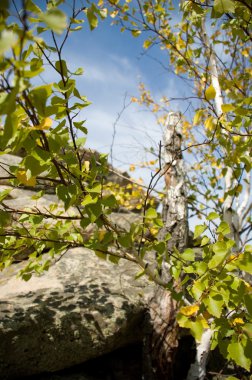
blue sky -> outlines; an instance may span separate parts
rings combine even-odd
[[[82,30],[71,35],[65,48],[64,55],[71,66],[76,68],[80,66],[84,67],[84,75],[78,78],[78,88],[93,104],[82,111],[81,118],[87,119],[87,127],[89,131],[87,145],[100,151],[108,153],[112,142],[113,126],[119,113],[123,108],[123,103],[127,104],[132,96],[137,96],[139,82],[144,82],[147,88],[151,90],[153,96],[158,100],[164,95],[168,97],[182,97],[189,93],[183,82],[168,72],[158,63],[154,59],[160,60],[164,65],[168,63],[168,58],[166,54],[161,52],[158,47],[151,49],[148,53],[142,48],[143,38],[135,38],[128,32],[121,33],[119,27],[109,25],[111,20],[99,23],[98,28],[91,32],[86,22]],[[156,124],[153,115],[132,104],[122,114],[116,126],[116,132],[113,151],[114,165],[127,169],[129,163],[136,163],[145,160],[144,148],[159,142],[162,137],[162,133]],[[180,110],[184,112],[188,104],[180,104],[174,101],[171,106],[171,110]],[[144,174],[144,179],[148,181],[148,176]],[[139,171],[136,176],[143,174]]]
[[[152,95],[157,101],[164,95],[168,97],[184,97],[190,92],[185,83],[172,74],[166,71],[163,66],[168,66],[168,55],[156,47],[147,52],[142,47],[144,39],[142,36],[135,38],[128,32],[120,33],[120,27],[111,26],[112,18],[100,22],[98,28],[91,32],[85,15],[79,15],[85,19],[82,31],[71,33],[63,50],[63,57],[74,72],[79,67],[83,67],[85,73],[77,78],[77,87],[82,95],[86,96],[93,103],[79,114],[79,119],[85,119],[88,132],[87,146],[104,153],[110,153],[114,133],[113,156],[113,164],[124,170],[129,169],[129,164],[142,162],[152,159],[145,154],[145,147],[157,146],[162,138],[162,132],[156,124],[153,115],[133,104],[126,108],[115,126],[115,122],[123,108],[123,103],[128,104],[131,96],[138,96],[138,86],[140,82],[144,82],[147,88],[151,90]],[[45,70],[41,77],[47,82],[51,82],[57,80],[53,71],[45,64]],[[188,106],[188,102],[173,101],[171,105],[170,111],[179,110],[184,113]],[[141,169],[131,174],[137,178],[142,177],[147,184],[152,173]],[[33,1],[42,8],[45,9],[45,0]],[[68,4],[72,4],[72,0],[69,0]],[[162,65],[156,62],[160,61]]]

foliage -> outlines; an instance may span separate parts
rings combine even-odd
[[[251,366],[252,290],[250,284],[240,275],[241,271],[251,273],[252,248],[247,242],[251,230],[250,205],[241,203],[239,234],[248,233],[239,248],[232,235],[232,228],[223,217],[225,201],[231,197],[233,204],[248,196],[250,189],[251,160],[249,156],[251,140],[249,109],[251,102],[248,85],[251,72],[248,64],[251,59],[249,48],[251,37],[251,6],[245,1],[216,0],[210,5],[206,2],[184,1],[182,5],[182,20],[176,25],[170,22],[173,13],[178,11],[170,2],[162,0],[137,2],[102,1],[91,3],[87,8],[73,9],[69,20],[64,10],[64,1],[49,0],[43,10],[31,0],[26,0],[17,20],[13,17],[14,8],[6,0],[0,3],[0,72],[1,76],[0,111],[3,125],[0,130],[1,154],[23,152],[21,164],[5,170],[9,185],[0,193],[0,231],[1,269],[7,268],[23,250],[29,251],[29,262],[20,274],[27,281],[34,272],[39,274],[48,269],[55,255],[63,255],[70,247],[83,246],[90,248],[100,257],[116,263],[122,258],[135,262],[141,269],[140,275],[145,274],[152,280],[170,290],[179,303],[178,321],[181,327],[189,328],[196,340],[200,340],[204,329],[209,327],[213,330],[212,349],[218,345],[223,356],[249,371]],[[70,33],[80,31],[85,17],[91,30],[97,27],[99,20],[109,16],[136,37],[147,31],[144,48],[149,49],[156,43],[169,54],[169,61],[178,76],[186,75],[194,81],[197,102],[193,120],[184,120],[185,150],[197,156],[193,173],[188,180],[191,192],[189,200],[193,212],[205,218],[205,224],[196,225],[194,239],[201,249],[188,248],[183,253],[176,250],[168,255],[165,250],[169,235],[161,242],[156,236],[163,223],[150,197],[155,181],[162,177],[162,169],[158,168],[146,192],[140,191],[138,186],[128,184],[129,194],[104,182],[109,170],[106,156],[89,154],[83,148],[87,132],[85,122],[76,118],[81,110],[89,105],[87,98],[78,92],[75,78],[83,73],[81,68],[71,71],[68,63],[63,57],[63,48]],[[37,201],[47,191],[55,192],[57,199],[46,211],[33,206],[25,210],[9,207],[6,202],[13,188],[42,188],[36,196]],[[224,100],[219,114],[216,93],[209,70],[210,51],[203,37],[205,21],[211,23],[213,32],[209,39],[213,50],[220,44],[224,49],[224,58],[218,62],[220,71],[218,76]],[[136,197],[136,208],[142,211],[140,222],[131,224],[128,230],[117,226],[111,219],[112,212],[120,207],[133,207],[128,197]],[[162,105],[155,102],[142,84],[140,97],[132,100],[150,108],[161,125],[165,125],[169,100],[164,97]],[[58,78],[53,83],[39,84],[39,76],[45,69],[46,62]],[[159,272],[164,255],[169,264],[171,275],[170,283],[163,282]],[[232,171],[232,187],[225,187],[228,168]],[[156,267],[153,271],[149,264],[154,251]],[[43,252],[48,252],[50,259],[44,260]],[[203,141],[197,141],[200,133],[205,137]]]

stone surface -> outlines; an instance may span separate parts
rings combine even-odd
[[[134,274],[139,270],[136,266],[128,262],[122,261],[116,266],[108,262],[98,259],[92,251],[82,248],[76,248],[69,251],[45,273],[26,282],[16,277],[16,273],[21,269],[24,263],[16,264],[7,269],[0,276],[0,378],[4,380],[39,373],[46,371],[52,372],[75,365],[140,340],[142,333],[141,329],[145,308],[145,301],[153,292],[153,287],[146,279],[134,281]]]
[[[100,357],[70,368],[66,370],[60,371],[53,373],[45,373],[29,377],[29,380],[142,380],[142,344],[135,344],[122,348]]]

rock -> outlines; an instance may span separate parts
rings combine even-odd
[[[110,353],[73,367],[66,370],[60,371],[53,373],[45,373],[33,376],[28,380],[112,380],[142,380],[142,364],[143,356],[142,358],[143,349],[142,344],[135,344],[124,347]]]
[[[117,265],[98,259],[92,251],[82,248],[76,248],[70,250],[44,274],[38,277],[32,277],[27,283],[15,276],[25,263],[15,264],[2,272],[0,279],[0,372],[1,380],[5,380],[45,372],[52,372],[73,366],[112,351],[118,348],[141,340],[142,334],[142,325],[145,309],[146,299],[153,294],[154,286],[145,280],[132,280],[138,268],[130,262],[122,261]]]

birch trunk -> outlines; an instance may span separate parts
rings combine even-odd
[[[204,18],[201,25],[202,38],[206,53],[206,55],[209,59],[209,72],[211,79],[211,83],[215,90],[215,107],[217,116],[220,117],[222,113],[223,98],[219,81],[217,61],[215,52],[207,34]],[[206,329],[203,334],[201,340],[196,347],[196,356],[195,361],[192,365],[188,373],[187,380],[204,380],[206,375],[206,367],[208,358],[210,351],[211,341],[213,333],[212,329]],[[237,212],[233,207],[233,196],[228,195],[225,200],[223,206],[223,218],[229,225],[231,230],[230,237],[235,240],[237,251],[239,248],[239,220]],[[227,192],[233,188],[233,169],[227,166],[227,172],[224,179],[225,183],[225,192]],[[224,130],[223,133],[227,133]]]
[[[215,90],[215,103],[216,113],[219,118],[222,114],[223,97],[222,95],[218,72],[217,60],[215,52],[207,34],[205,25],[205,21],[203,18],[202,25],[202,37],[207,57],[209,57],[209,71],[211,79],[212,84]],[[233,197],[230,195],[228,195],[225,200],[223,206],[223,219],[230,225],[231,231],[230,238],[234,239],[236,243],[236,249],[239,250],[239,218],[237,212],[233,207]],[[234,184],[234,180],[233,171],[231,167],[227,167],[227,172],[224,179],[225,183],[225,192],[229,191],[233,188]],[[223,135],[228,133],[224,130],[223,130]]]
[[[167,194],[164,205],[163,213],[164,227],[160,233],[160,239],[163,239],[166,234],[170,233],[172,237],[168,242],[167,248],[167,252],[163,259],[162,266],[162,279],[168,283],[170,280],[170,263],[169,256],[175,247],[179,250],[183,251],[186,247],[188,234],[187,207],[184,175],[183,164],[183,160],[181,150],[182,135],[181,130],[181,116],[177,113],[169,113],[168,124],[165,130],[163,138],[164,146],[164,174]],[[151,366],[154,371],[150,372],[145,379],[150,380],[154,379],[161,380],[169,380],[173,379],[173,368],[174,358],[178,344],[178,326],[176,322],[176,314],[177,306],[176,301],[172,299],[170,292],[162,287],[158,287],[155,296],[151,301],[149,307],[149,320],[150,324],[149,347]]]

